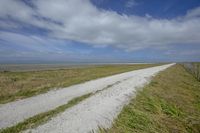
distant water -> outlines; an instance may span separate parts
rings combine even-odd
[[[0,71],[30,71],[47,70],[64,69],[71,68],[75,68],[86,67],[100,65],[111,65],[128,64],[148,64],[146,63],[64,63],[60,64],[56,63],[52,64],[48,63],[50,64],[0,64]]]

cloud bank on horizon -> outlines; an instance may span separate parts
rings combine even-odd
[[[124,13],[120,14],[115,11],[99,8],[89,0],[34,0],[30,1],[22,0],[0,0],[0,40],[1,42],[0,47],[2,50],[0,56],[0,58],[6,58],[5,54],[10,50],[16,51],[17,44],[21,48],[25,47],[29,49],[31,54],[32,51],[42,54],[46,52],[61,54],[69,50],[58,47],[67,43],[73,43],[76,45],[76,41],[80,45],[88,45],[93,48],[98,49],[110,47],[121,51],[128,52],[129,54],[146,49],[148,54],[148,49],[157,49],[166,51],[165,55],[175,54],[177,52],[182,53],[188,56],[200,56],[200,33],[200,7],[196,7],[192,9],[188,9],[184,15],[180,15],[170,19],[164,18],[155,18],[148,13],[144,16],[140,16],[135,14],[126,14]],[[138,5],[137,1],[128,0],[124,6],[127,8],[133,8]],[[72,46],[75,50],[77,46]],[[10,46],[11,45],[16,45],[16,47]],[[179,51],[183,46],[183,50]],[[22,56],[26,56],[26,52],[25,54]],[[23,54],[19,52],[18,54]],[[200,57],[195,59],[200,59]]]

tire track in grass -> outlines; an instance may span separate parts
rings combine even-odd
[[[138,87],[142,87],[142,86],[150,81],[149,78],[150,78],[157,73],[175,64],[168,64],[170,65],[165,65],[157,67],[136,71],[132,73],[132,77],[124,81],[118,83],[90,97],[73,107],[56,116],[46,123],[37,127],[33,129],[26,130],[25,132],[41,133],[64,133],[62,132],[69,133],[84,133],[98,130],[99,127],[105,128],[109,128],[112,124],[113,119],[119,114],[124,105],[128,104],[132,96],[134,96],[136,91]]]
[[[89,93],[79,97],[77,97],[71,100],[66,104],[60,106],[54,109],[47,112],[42,113],[34,116],[25,120],[25,121],[19,123],[14,126],[3,129],[0,130],[1,133],[15,133],[22,132],[22,131],[27,129],[36,127],[47,122],[48,121],[52,118],[58,115],[58,114],[63,112],[69,108],[77,104],[93,95],[94,95],[109,88],[122,82],[122,81],[118,81],[111,85],[109,85],[101,90],[98,90],[94,93]],[[129,78],[127,79],[122,80],[124,81],[129,79]]]

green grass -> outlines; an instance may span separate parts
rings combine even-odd
[[[104,130],[101,129],[100,132],[123,133],[199,133],[200,129],[200,83],[193,75],[189,73],[180,65],[176,65],[166,70],[161,72],[156,76],[153,79],[151,83],[143,88],[143,90],[139,91],[136,98],[132,99],[128,105],[124,107],[122,111],[114,122],[112,128]]]
[[[110,65],[98,66],[94,66],[79,68],[62,69],[58,70],[33,71],[25,72],[0,72],[0,103],[5,103],[19,99],[20,99],[46,92],[51,89],[58,88],[66,87],[72,85],[80,83],[94,79],[111,75],[129,71],[134,70],[160,65],[161,64],[136,64],[132,65]]]
[[[91,93],[84,95],[73,99],[66,104],[58,107],[57,108],[44,113],[42,113],[27,119],[25,121],[21,122],[16,125],[12,127],[9,127],[5,129],[0,130],[1,133],[18,133],[23,131],[24,130],[36,127],[39,125],[40,125],[46,122],[51,119],[51,118],[56,116],[58,114],[75,105],[87,98],[91,96],[93,94]]]

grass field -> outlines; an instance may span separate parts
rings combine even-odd
[[[4,103],[16,100],[16,99],[20,99],[43,93],[51,89],[66,87],[71,85],[80,83],[94,79],[111,75],[138,69],[150,67],[155,66],[160,64],[135,64],[133,65],[110,65],[98,66],[94,66],[79,68],[62,69],[58,70],[33,71],[25,72],[10,72],[6,71],[4,72],[0,72],[0,103]]]
[[[89,64],[79,64],[81,65],[73,64],[0,64],[0,72],[6,71],[19,72],[34,71],[52,70],[56,70],[70,68],[77,68],[84,67],[93,66]]]
[[[200,129],[200,83],[192,74],[187,72],[182,65],[176,65],[162,72],[153,78],[152,82],[148,85],[141,91],[137,95],[128,105],[124,107],[122,111],[118,117],[115,121],[112,128],[105,131],[105,132],[118,133],[179,133],[199,133]]]

